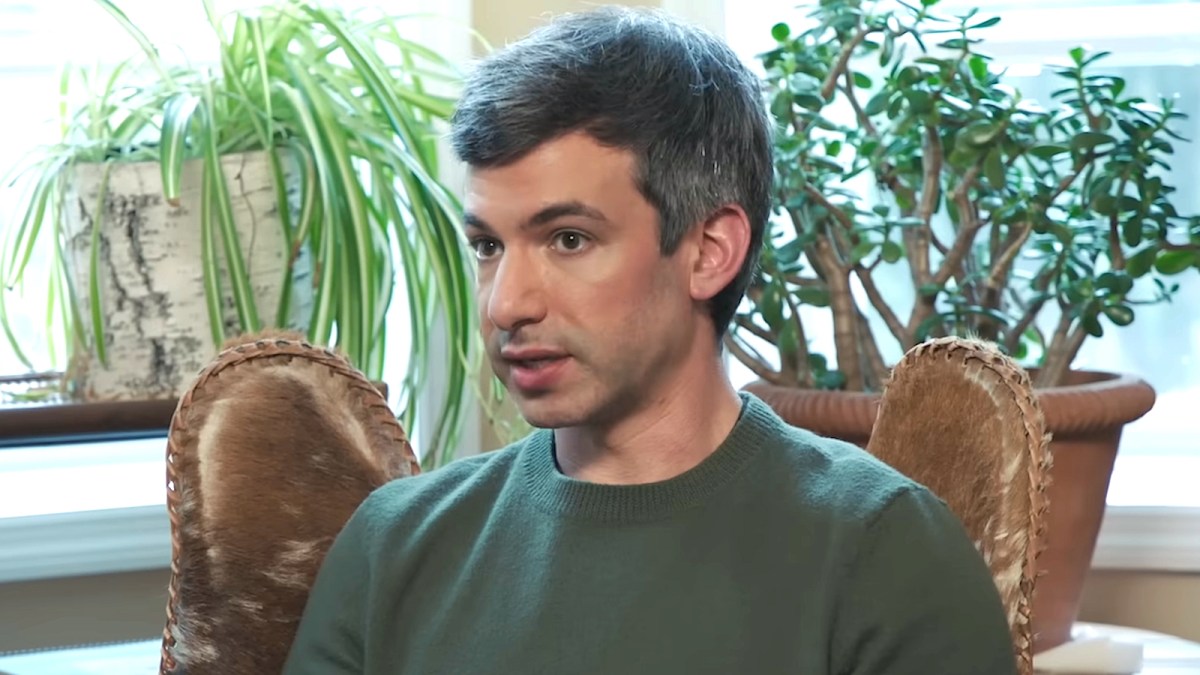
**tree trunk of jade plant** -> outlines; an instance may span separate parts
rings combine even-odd
[[[156,162],[113,162],[107,170],[100,164],[81,164],[70,174],[62,207],[64,255],[86,345],[77,345],[67,376],[76,397],[85,401],[175,399],[217,352],[217,339],[245,331],[229,281],[227,245],[233,244],[241,253],[260,325],[275,325],[286,270],[293,253],[278,210],[276,192],[265,152],[226,154],[221,162],[237,239],[236,244],[222,237],[219,213],[202,205],[203,161],[190,159],[183,164],[179,204],[173,207],[162,195],[161,166]],[[311,278],[306,254],[297,258],[286,328],[305,330],[312,305]],[[216,271],[222,326],[214,332],[206,299],[206,243]],[[102,327],[107,363],[102,362],[93,332],[92,284],[99,289],[98,317]],[[284,161],[290,212],[297,213],[299,183]],[[202,218],[210,218],[210,241],[204,242]],[[98,209],[102,213],[98,232],[93,232]]]

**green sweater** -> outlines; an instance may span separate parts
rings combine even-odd
[[[1006,621],[989,572],[955,517],[930,493],[855,447],[785,425],[761,400],[744,393],[744,411],[728,439],[698,467],[665,482],[631,486],[598,485],[570,479],[556,469],[552,432],[540,430],[513,446],[385,485],[366,500],[333,545],[318,575],[284,675],[407,674],[419,675],[536,674],[667,675],[671,674],[936,675],[1012,675],[1016,670]]]

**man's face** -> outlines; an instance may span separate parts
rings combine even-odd
[[[478,260],[478,296],[482,328],[493,369],[508,389],[525,419],[533,426],[559,428],[586,425],[610,425],[664,395],[697,333],[711,340],[709,331],[697,331],[697,311],[688,288],[692,261],[686,244],[670,257],[660,255],[658,213],[634,186],[635,159],[630,152],[603,147],[584,134],[572,134],[547,142],[517,162],[503,167],[473,170],[467,197],[467,235]]]

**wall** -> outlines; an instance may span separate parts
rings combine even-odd
[[[165,569],[71,578],[0,584],[0,652],[43,648],[63,645],[145,639],[160,636],[165,623],[169,570]]]
[[[1200,642],[1200,574],[1104,570],[1091,572],[1085,586],[1083,603],[1080,614],[1082,620],[1131,626],[1168,633]]]

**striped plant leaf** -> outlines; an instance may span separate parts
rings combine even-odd
[[[167,101],[164,107],[162,130],[161,159],[162,188],[164,197],[172,206],[180,207],[180,183],[183,160],[187,150],[187,140],[193,116],[202,101],[200,97],[185,91],[172,95]]]

